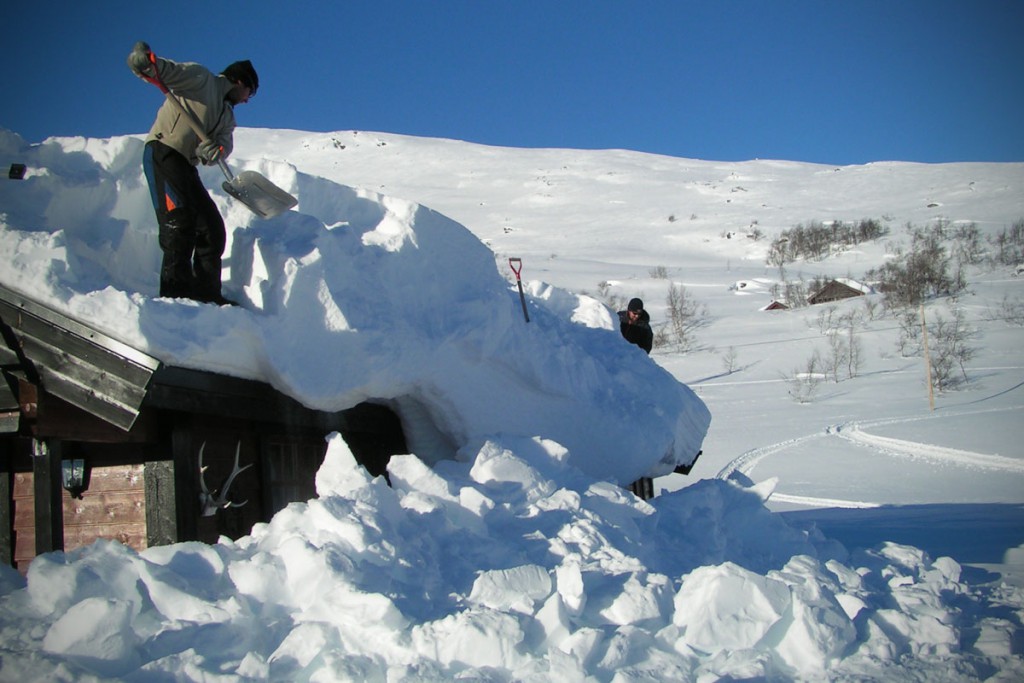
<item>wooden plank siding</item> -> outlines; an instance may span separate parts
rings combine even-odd
[[[264,475],[264,498],[267,502],[268,516],[272,516],[292,502],[309,500],[316,497],[315,478],[326,454],[326,441],[322,439],[309,439],[300,441],[283,437],[266,438],[263,455]]]
[[[13,503],[13,566],[23,574],[27,572],[28,564],[36,555],[35,546],[34,487],[34,481],[32,472],[18,472],[12,476],[11,492]]]
[[[116,540],[136,550],[147,548],[144,464],[97,466],[89,470],[88,490],[83,492],[81,499],[72,498],[67,491],[62,490],[63,528],[64,550],[69,551],[87,545],[100,538]],[[23,573],[27,571],[28,564],[35,556],[34,476],[32,472],[18,472],[13,475],[12,495],[14,504],[14,566]]]

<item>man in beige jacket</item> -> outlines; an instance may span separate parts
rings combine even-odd
[[[234,107],[251,99],[258,89],[258,77],[249,60],[232,63],[218,76],[197,63],[179,63],[153,55],[148,45],[140,41],[134,47],[127,60],[132,71],[145,81],[157,77],[195,118],[210,139],[203,143],[170,102],[164,102],[146,139],[143,164],[151,192],[159,228],[159,241],[163,254],[160,278],[160,296],[186,298],[222,305],[232,303],[221,295],[221,261],[226,242],[224,222],[200,178],[197,168],[198,164],[212,165],[227,157],[232,150],[235,125]]]

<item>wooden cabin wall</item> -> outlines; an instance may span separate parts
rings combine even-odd
[[[62,489],[63,529],[64,550],[69,551],[85,546],[100,538],[115,540],[138,551],[147,548],[143,464],[109,465],[90,468],[89,486],[80,499],[72,497],[68,491]],[[15,472],[13,491],[14,517],[14,567],[25,573],[29,562],[36,556],[33,481],[33,472]]]
[[[100,538],[116,540],[136,550],[142,550],[150,545],[147,535],[145,478],[146,459],[152,455],[153,448],[138,444],[99,444],[62,442],[62,458],[83,458],[86,463],[86,486],[79,498],[73,497],[68,491],[61,489],[61,504],[63,521],[63,548],[68,551],[87,545]],[[10,506],[11,553],[9,563],[24,573],[36,553],[34,475],[28,449],[20,447],[7,462],[11,469]]]
[[[262,463],[264,468],[263,493],[268,518],[272,516],[292,502],[305,501],[316,497],[315,477],[326,455],[326,441],[322,438],[298,438],[286,435],[268,435],[263,444]]]
[[[190,515],[194,515],[195,524],[194,539],[206,543],[215,543],[221,535],[234,539],[249,533],[255,524],[265,521],[261,481],[263,476],[259,433],[253,431],[253,425],[247,422],[221,419],[197,418],[192,420],[190,437],[188,446],[177,445],[175,449],[188,448],[189,452],[176,454],[176,467],[183,465],[185,470],[179,473],[178,481],[182,480],[181,473],[191,486],[178,499],[179,505],[191,506]],[[235,463],[236,448],[239,467],[251,466],[238,474],[227,491],[227,499],[233,506],[221,508],[211,516],[203,516],[200,501],[201,481],[205,481],[208,491],[216,497],[220,497]],[[204,471],[200,475],[199,450],[202,446]]]
[[[167,459],[171,450],[165,445],[62,442],[62,457],[85,459],[87,482],[80,499],[61,489],[64,551],[70,551],[102,538],[116,540],[136,550],[187,540],[215,543],[222,535],[234,539],[249,533],[255,524],[266,521],[289,502],[315,497],[315,474],[323,460],[327,445],[321,435],[261,434],[257,426],[247,422],[179,415],[174,421],[173,460]],[[2,518],[9,547],[1,560],[25,573],[36,552],[34,477],[28,439],[4,439],[8,453],[0,477],[11,483],[1,501],[10,511]],[[252,465],[237,475],[229,490],[228,501],[242,506],[221,508],[212,516],[201,515],[199,447],[203,446],[203,480],[212,494],[219,497],[233,466],[237,447],[240,467]]]
[[[130,436],[129,442],[54,440],[54,447],[60,449],[55,466],[59,468],[59,458],[81,458],[86,461],[87,481],[80,500],[61,490],[64,549],[69,551],[102,538],[117,540],[136,550],[183,541],[216,542],[222,536],[234,539],[250,533],[255,524],[265,522],[289,503],[316,497],[315,477],[328,448],[322,427],[276,425],[237,418],[160,410],[160,414],[143,416],[148,428]],[[7,541],[6,554],[0,559],[24,572],[36,554],[34,482],[31,438],[14,435],[0,439],[0,494],[6,480],[9,484],[0,504],[6,504],[7,516],[0,515],[6,533],[0,533],[0,553]],[[373,474],[383,474],[390,454],[407,452],[399,418],[387,408],[367,404],[359,408],[355,428],[341,430],[354,456]],[[228,501],[240,505],[218,509],[213,515],[203,516],[199,494],[203,481],[214,496],[220,496],[234,465],[237,447],[240,467],[251,466],[238,474],[229,490]],[[203,447],[203,471],[200,477],[199,448]],[[94,434],[79,429],[76,434]]]
[[[282,431],[280,426],[256,423],[244,420],[194,414],[175,416],[173,429],[174,479],[177,492],[179,528],[178,539],[214,543],[222,536],[235,539],[250,533],[254,525],[267,521],[287,503],[315,498],[315,475],[327,451],[324,435],[317,431],[303,430]],[[234,466],[237,448],[239,468],[247,468],[236,476],[228,492],[230,506],[221,508],[213,515],[203,516],[200,498],[202,481],[214,497],[220,497]],[[202,464],[204,469],[200,477],[199,454],[201,446],[203,450]]]

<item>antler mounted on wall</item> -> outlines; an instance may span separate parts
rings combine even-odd
[[[206,485],[204,475],[206,468],[203,464],[203,453],[205,446],[205,441],[199,449],[199,466],[201,491],[199,495],[201,506],[201,514],[206,517],[213,516],[221,509],[231,507],[240,507],[246,504],[247,500],[240,503],[235,503],[228,500],[228,492],[234,480],[238,474],[252,466],[252,463],[240,468],[239,463],[239,455],[241,443],[239,440],[236,450],[233,468],[231,473],[226,480],[220,496],[215,496],[216,490],[212,493]]]

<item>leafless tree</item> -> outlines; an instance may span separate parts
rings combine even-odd
[[[737,353],[735,347],[731,346],[723,353],[722,357],[723,365],[727,374],[731,374],[735,371],[737,359]]]
[[[705,306],[696,302],[689,295],[685,287],[672,282],[669,286],[666,302],[668,321],[668,337],[669,343],[676,345],[679,350],[684,351],[692,350],[696,342],[694,332],[698,328],[707,322],[707,312]]]
[[[977,348],[970,343],[978,334],[967,324],[962,309],[954,307],[950,318],[945,318],[938,312],[928,326],[930,361],[933,385],[940,390],[951,389],[968,380],[966,365],[977,354]],[[955,372],[958,367],[960,371],[959,375]]]
[[[821,370],[822,363],[820,354],[816,349],[813,354],[808,358],[804,366],[795,368],[790,374],[782,376],[789,384],[789,395],[800,403],[808,403],[812,401],[823,378]]]

